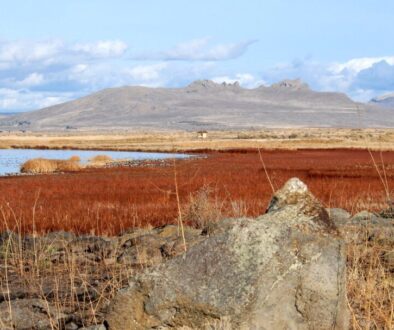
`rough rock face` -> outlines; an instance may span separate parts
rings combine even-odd
[[[322,206],[309,192],[306,186],[297,179],[291,179],[274,197],[266,214],[256,219],[229,219],[222,222],[220,230],[214,231],[210,237],[189,249],[186,253],[141,273],[130,280],[129,287],[120,291],[110,307],[106,320],[110,330],[130,329],[173,328],[189,327],[193,329],[200,329],[219,320],[226,320],[229,328],[240,329],[347,329],[348,317],[345,295],[345,254],[343,242]]]
[[[149,229],[133,228],[116,237],[100,237],[92,235],[79,236],[66,232],[54,232],[41,236],[20,235],[11,231],[0,232],[0,329],[50,329],[52,324],[54,329],[72,330],[76,329],[97,330],[105,330],[102,321],[107,302],[112,296],[109,286],[123,280],[125,276],[172,258],[184,252],[183,242],[179,235],[179,228],[173,225]],[[200,230],[185,226],[185,236],[189,247],[205,239]],[[23,260],[26,265],[32,265],[38,260],[36,268],[25,268],[23,275],[19,271],[19,260]],[[91,319],[91,304],[96,305],[95,318]],[[75,273],[68,273],[70,262],[75,268]],[[117,271],[122,267],[122,272]]]
[[[303,82],[299,79],[290,80],[289,78],[278,83],[272,85],[273,88],[285,88],[293,90],[309,90],[309,85]]]
[[[38,299],[26,299],[22,300],[17,300],[10,302],[4,302],[0,303],[0,329],[17,329],[21,330],[36,329],[41,330],[55,328],[61,323],[65,322],[67,318],[66,314],[61,313],[54,307],[47,304],[44,300]]]

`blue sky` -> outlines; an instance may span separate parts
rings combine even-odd
[[[4,0],[1,5],[0,18],[0,111],[5,112],[36,109],[76,98],[104,88],[128,85],[179,87],[198,79],[211,79],[215,81],[238,81],[248,89],[263,84],[267,85],[285,78],[302,78],[315,90],[345,92],[355,99],[365,101],[374,96],[394,91],[394,2],[386,0],[377,1],[363,0],[322,1],[302,0],[249,0],[239,1],[207,0],[191,1],[169,0],[165,1],[99,0],[69,0],[65,1],[33,0]]]

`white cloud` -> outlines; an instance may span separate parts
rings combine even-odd
[[[164,51],[146,53],[135,57],[138,60],[152,60],[175,61],[220,61],[234,59],[243,55],[247,50],[250,45],[256,42],[256,40],[242,41],[243,42],[212,45],[210,43],[211,38],[206,37],[206,38],[195,39],[176,45],[174,48]]]
[[[385,57],[372,57],[358,58],[352,59],[344,63],[335,63],[329,68],[335,73],[340,73],[344,70],[347,70],[351,72],[356,74],[363,70],[367,69],[371,67],[375,64],[384,61],[391,65],[394,65],[394,56],[387,56]]]
[[[394,65],[390,65],[388,62],[383,60],[383,61],[374,64],[370,67],[360,71],[354,78],[352,82],[352,87],[356,88],[365,89],[378,90],[385,93],[388,91],[394,91]]]
[[[311,60],[297,60],[290,63],[279,65],[272,69],[265,70],[261,76],[270,83],[287,78],[300,78],[306,82],[314,89],[320,91],[333,91],[346,93],[355,100],[364,102],[369,101],[372,97],[386,93],[394,90],[394,56],[387,56],[383,57],[375,57],[355,58],[345,62],[326,63],[322,63]]]
[[[117,40],[109,40],[90,43],[78,44],[67,44],[60,40],[36,41],[16,41],[0,42],[0,70],[10,69],[21,65],[26,66],[36,64],[43,66],[47,66],[55,64],[73,64],[78,61],[85,59],[87,60],[109,58],[115,58],[123,56],[128,48],[125,42]]]
[[[274,83],[280,80],[300,78],[309,84],[315,90],[345,92],[356,100],[367,101],[371,98],[394,90],[394,56],[355,58],[345,62],[323,63],[308,59],[282,63],[270,68],[263,68],[254,62],[246,72],[235,71],[233,63],[222,63],[221,61],[237,58],[246,52],[253,41],[247,41],[236,43],[214,44],[210,38],[201,38],[186,42],[166,51],[149,53],[137,59],[142,60],[153,60],[146,63],[134,62],[127,56],[127,45],[123,41],[115,40],[100,41],[82,44],[68,43],[59,40],[37,41],[18,41],[0,42],[0,110],[36,109],[79,97],[104,88],[131,85],[174,87],[185,86],[194,80],[211,78],[216,82],[233,83],[237,81],[245,88],[254,88],[258,86]]]
[[[72,46],[72,50],[90,55],[94,57],[118,57],[123,55],[126,51],[128,47],[126,43],[122,41],[118,40],[109,40],[105,41],[99,41],[94,43],[90,43],[76,44]]]
[[[157,63],[159,64],[145,65],[139,65],[127,70],[126,71],[133,80],[140,81],[144,82],[157,80],[160,79],[160,75],[162,71],[166,68],[167,68],[167,64],[165,63]]]
[[[84,64],[78,64],[74,66],[73,66],[70,71],[73,73],[77,74],[82,73],[88,69],[88,65]]]
[[[46,61],[53,58],[61,53],[64,49],[64,45],[62,41],[58,40],[51,40],[47,41],[41,41],[37,42],[25,41],[20,41],[6,42],[0,43],[0,63],[2,62],[3,66],[10,66],[14,64],[23,63],[27,63],[41,61]]]
[[[42,74],[34,72],[34,73],[29,74],[27,77],[17,83],[19,86],[24,87],[30,87],[39,85],[43,83],[44,81],[44,77]]]
[[[60,93],[56,92],[52,93],[38,92],[33,92],[22,89],[18,89],[0,88],[0,109],[8,111],[16,111],[33,108],[37,109],[57,104],[68,101],[72,99],[74,95],[67,93]]]
[[[242,87],[249,88],[255,88],[262,85],[266,85],[265,81],[255,77],[255,76],[249,73],[237,73],[239,74],[234,74],[236,75],[232,77],[226,76],[220,76],[212,78],[213,81],[217,83],[221,83],[225,82],[226,83],[233,84],[237,81]]]

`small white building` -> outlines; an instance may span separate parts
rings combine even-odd
[[[198,138],[202,139],[206,139],[208,136],[208,132],[206,131],[198,131],[197,134]]]

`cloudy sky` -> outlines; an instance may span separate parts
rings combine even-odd
[[[375,96],[394,91],[394,0],[332,0],[328,1],[300,0],[200,0],[196,1],[174,0],[70,0],[64,1],[42,0],[2,0],[0,15],[0,112],[22,111],[36,109],[74,99],[104,88],[128,85],[179,87],[198,79],[211,79],[215,81],[238,81],[247,89],[263,84],[268,85],[284,78],[301,78],[315,90],[347,92],[353,99],[366,101]]]

